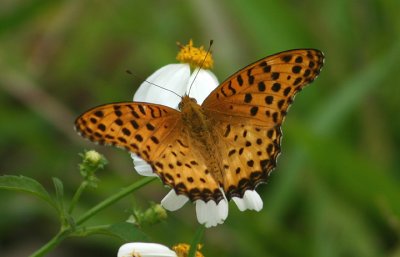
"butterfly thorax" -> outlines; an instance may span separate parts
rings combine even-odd
[[[205,133],[209,132],[210,122],[208,118],[204,113],[202,108],[197,102],[194,98],[190,98],[189,96],[184,96],[180,104],[179,103],[179,108],[182,114],[182,118],[183,122],[187,127],[193,136],[200,137],[205,136]]]
[[[219,152],[214,150],[218,149],[219,140],[212,127],[213,121],[205,113],[203,108],[196,102],[196,100],[188,96],[184,96],[179,106],[182,113],[182,121],[185,129],[189,135],[190,140],[193,145],[192,149],[198,149],[198,154],[206,161],[208,171],[212,174],[215,180],[221,184],[223,183],[223,176],[222,174],[223,168],[221,156]]]

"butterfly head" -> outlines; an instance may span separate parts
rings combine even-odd
[[[194,98],[192,98],[187,95],[186,95],[182,97],[182,101],[179,103],[178,108],[181,112],[182,112],[188,109],[189,106],[193,106],[193,104],[198,105],[197,102],[198,101]]]

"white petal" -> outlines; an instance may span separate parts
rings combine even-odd
[[[232,199],[235,203],[240,211],[244,211],[248,208],[247,207],[243,198],[236,197],[232,197]]]
[[[212,72],[208,70],[200,69],[199,73],[196,78],[196,76],[198,69],[198,67],[191,75],[188,83],[188,87],[186,93],[189,93],[189,88],[190,90],[190,96],[196,99],[198,104],[202,105],[202,103],[205,99],[219,84],[219,83],[216,77]],[[191,89],[190,88],[191,83],[193,82],[194,79],[194,82]]]
[[[170,190],[170,192],[162,199],[161,204],[164,208],[170,211],[174,211],[180,209],[189,199],[189,198],[183,195],[177,195],[174,190]]]
[[[139,175],[146,176],[157,176],[157,174],[153,172],[152,167],[145,161],[133,153],[131,153],[131,157],[133,160],[135,168]]]
[[[222,224],[227,217],[228,215],[228,204],[226,199],[222,199],[217,205],[215,201],[211,200],[206,203],[202,200],[196,200],[195,205],[196,203],[196,213],[198,221],[200,224],[204,224],[207,228],[215,226],[219,224]]]
[[[261,198],[258,193],[254,190],[246,190],[244,195],[243,198],[234,197],[232,198],[238,207],[240,211],[243,211],[247,209],[251,210],[260,211],[263,207],[263,202]]]
[[[138,257],[136,256],[145,257],[177,257],[176,253],[164,245],[152,243],[129,243],[122,245],[119,249],[117,257]]]
[[[263,207],[263,202],[259,194],[254,190],[247,190],[244,195],[245,200],[247,203],[248,208],[251,210],[260,211]]]
[[[227,217],[228,215],[228,201],[225,199],[224,199],[220,201],[217,206],[218,210],[219,224],[222,224]]]
[[[159,69],[149,76],[146,80],[160,86],[171,90],[180,95],[185,93],[190,74],[190,66],[187,64],[169,64]],[[146,102],[160,104],[175,108],[177,107],[181,99],[174,94],[153,85],[144,81],[134,95],[133,101]],[[147,176],[157,176],[153,171],[150,165],[136,155],[135,154],[131,154],[136,170],[140,175]]]
[[[218,217],[217,206],[215,202],[216,201],[211,200],[204,204],[200,206],[206,210],[202,210],[201,212],[206,214],[205,217],[204,224],[206,228],[213,227],[217,225],[219,220]]]
[[[202,200],[197,200],[195,201],[196,209],[196,214],[198,221],[200,224],[204,224],[206,222],[207,216],[207,210],[206,203]]]
[[[223,188],[220,187],[219,189],[221,192],[223,196],[223,199],[217,204],[218,214],[219,219],[218,224],[222,224],[227,217],[229,208],[228,210],[229,203],[225,195]]]
[[[190,68],[188,64],[169,64],[159,69],[152,74],[146,80],[155,84],[161,87],[171,90],[182,97],[186,91],[190,75]],[[133,101],[142,102],[146,102],[160,104],[168,106],[177,109],[178,104],[181,100],[181,98],[174,94],[151,84],[145,81],[141,84],[139,88],[136,92],[134,96]]]

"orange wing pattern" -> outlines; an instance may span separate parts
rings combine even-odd
[[[235,196],[241,197],[246,190],[253,189],[259,184],[266,181],[271,170],[275,167],[277,158],[280,152],[281,125],[296,94],[317,77],[322,67],[324,58],[321,51],[310,49],[301,49],[284,52],[264,58],[244,68],[227,79],[208,96],[201,107],[207,119],[212,122],[212,128],[201,127],[200,123],[193,122],[189,125],[183,122],[182,113],[166,106],[154,104],[134,102],[116,103],[100,106],[87,111],[76,120],[75,125],[78,132],[84,137],[98,143],[120,147],[136,154],[149,163],[165,184],[170,186],[179,194],[187,195],[192,201],[200,199],[205,201],[214,200],[218,203],[223,197],[221,186],[229,199]],[[223,180],[222,185],[210,172],[207,166],[210,162],[205,156],[212,158],[215,153],[215,160],[220,160]],[[217,142],[208,142],[206,148],[198,145],[205,139],[192,137],[191,128],[213,134]],[[205,149],[209,149],[213,153],[207,153]]]
[[[244,68],[227,79],[207,97],[202,106],[215,124],[215,132],[220,134],[222,139],[221,148],[225,164],[230,168],[226,171],[224,189],[228,198],[235,196],[241,197],[246,190],[255,188],[259,183],[266,182],[269,174],[276,165],[276,160],[280,152],[281,125],[297,92],[301,91],[303,87],[312,82],[318,75],[323,65],[324,59],[323,53],[317,50],[309,49],[298,49],[279,53],[260,60]]]
[[[75,124],[76,130],[84,137],[100,144],[118,146],[136,154],[146,161],[150,161],[154,159],[156,153],[164,150],[166,144],[159,144],[174,135],[174,129],[178,126],[180,112],[166,106],[144,103],[122,102],[118,103],[108,104],[96,107],[86,112],[76,119]]]
[[[76,119],[75,126],[80,135],[100,144],[118,146],[136,154],[150,164],[155,172],[159,175],[163,182],[175,189],[176,193],[186,195],[193,201],[199,199],[207,201],[211,199],[222,199],[223,197],[218,185],[213,178],[207,171],[206,164],[197,151],[191,147],[191,139],[182,124],[180,112],[166,106],[144,103],[125,102],[109,104],[93,108]]]

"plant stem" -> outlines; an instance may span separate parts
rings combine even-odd
[[[200,244],[200,240],[201,242],[205,230],[205,226],[204,225],[200,225],[200,226],[196,231],[195,235],[191,243],[190,250],[189,249],[188,257],[195,257],[196,253],[198,249],[198,245]]]
[[[109,197],[92,208],[85,213],[76,221],[76,225],[80,225],[93,216],[97,213],[119,200],[125,196],[147,184],[156,179],[156,177],[146,177],[134,183],[123,189],[117,193]],[[39,249],[28,257],[39,257],[43,256],[47,253],[53,249],[58,245],[66,238],[71,235],[77,230],[79,231],[79,227],[73,229],[70,227],[66,227],[61,231],[57,233],[54,237]],[[80,195],[86,186],[82,183],[75,194],[73,200],[76,198],[76,200],[79,199]],[[73,207],[70,207],[70,211],[72,211]],[[72,202],[71,206],[76,204]]]
[[[80,185],[76,192],[75,193],[73,197],[70,205],[68,211],[69,214],[71,214],[76,205],[76,204],[80,198],[80,197],[85,189],[87,187],[88,183],[87,181],[83,181]]]
[[[49,241],[39,249],[29,256],[30,257],[39,257],[43,256],[60,244],[63,240],[63,239],[67,237],[68,233],[64,233],[67,231],[60,231]]]
[[[69,235],[72,237],[84,237],[88,236],[92,234],[100,234],[102,233],[98,231],[105,230],[111,227],[111,225],[107,224],[109,225],[101,225],[85,227],[78,227],[74,232]]]
[[[97,213],[114,203],[122,198],[127,195],[145,185],[155,180],[157,178],[155,177],[146,177],[132,184],[125,188],[124,188],[117,193],[109,197],[98,204],[89,210],[85,213],[79,218],[77,219],[76,224],[76,225],[80,225],[93,216]]]

